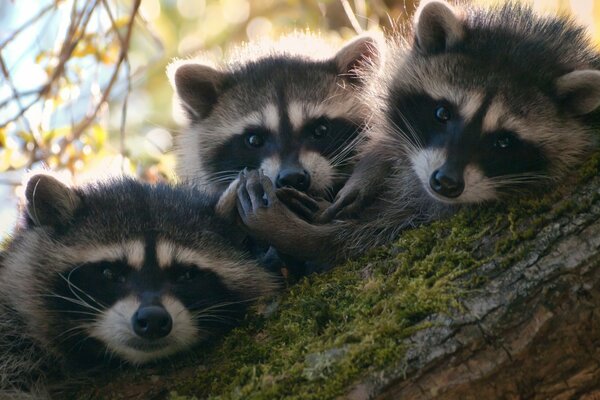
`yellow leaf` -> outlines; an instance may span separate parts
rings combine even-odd
[[[118,58],[120,50],[119,46],[113,43],[103,52],[99,54],[99,59],[102,63],[112,65],[110,64],[115,64]]]
[[[46,51],[40,51],[35,58],[35,62],[36,64],[40,64],[42,60],[47,59],[49,55],[50,54]]]
[[[96,147],[102,147],[105,143],[107,139],[108,134],[106,130],[102,127],[99,125],[93,125],[91,129],[91,136],[95,142],[96,143]]]
[[[24,140],[24,141],[28,143],[34,141],[34,138],[32,133],[27,131],[19,131],[17,134],[17,136]],[[6,136],[5,137],[6,139]]]
[[[94,55],[98,53],[98,50],[92,43],[88,42],[79,42],[72,54],[72,57],[76,57],[81,58],[90,55]]]
[[[116,19],[114,24],[114,28],[119,29],[128,25],[129,21],[129,17],[123,17]]]
[[[5,171],[9,169],[10,167],[10,161],[12,150],[0,149],[0,171]]]

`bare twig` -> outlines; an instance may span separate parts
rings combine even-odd
[[[16,94],[20,97],[25,97],[37,94],[43,89],[43,87],[39,87],[39,88],[28,90],[20,91]],[[14,100],[14,97],[10,97],[0,102],[0,109],[1,109]]]
[[[348,0],[340,0],[342,6],[352,26],[357,33],[362,33],[363,29],[360,24],[350,4]]]
[[[22,117],[26,111],[34,105],[49,93],[50,93],[55,84],[64,73],[64,68],[66,63],[70,58],[77,44],[85,34],[85,30],[93,12],[99,1],[95,0],[89,9],[87,13],[85,11],[91,2],[87,0],[83,13],[77,14],[76,2],[74,2],[71,14],[71,22],[67,30],[67,33],[59,54],[59,61],[55,68],[49,80],[43,87],[34,100],[25,106],[21,107],[19,112],[14,116],[0,123],[0,128],[4,128],[10,123],[15,121]]]
[[[127,56],[131,39],[131,37],[136,16],[138,12],[141,0],[135,0],[131,14],[127,25],[127,29],[117,62],[114,69],[109,82],[104,91],[100,100],[96,106],[93,112],[77,125],[74,129],[69,140],[70,142],[77,139],[94,120],[100,109],[107,100],[113,87],[117,80],[121,65]]]
[[[13,40],[23,31],[32,25],[36,22],[51,10],[58,6],[59,1],[55,1],[57,2],[52,3],[43,9],[37,14],[18,28],[14,31],[13,31],[11,35],[0,44],[0,52],[9,43]]]
[[[24,114],[23,105],[19,94],[17,89],[14,84],[11,78],[7,67],[1,54],[0,55],[0,68],[13,94],[15,100],[18,105],[22,111],[22,114]],[[31,132],[31,125],[27,118],[23,118],[26,128]]]
[[[128,101],[129,95],[131,91],[131,74],[129,61],[125,59],[125,66],[127,73],[127,86],[122,105],[120,127],[120,146],[121,162],[121,166],[122,172],[124,172],[126,149],[125,151],[126,124],[128,105]]]
[[[126,71],[127,86],[122,105],[120,127],[120,134],[119,149],[121,157],[121,167],[123,173],[124,171],[125,155],[126,151],[125,150],[126,124],[128,104],[128,100],[131,90],[131,70],[127,51],[125,54],[124,63]],[[122,48],[129,45],[121,35],[117,26],[111,10],[106,0],[102,0],[105,9],[108,15],[114,30],[121,44]]]

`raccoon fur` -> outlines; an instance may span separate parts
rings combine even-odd
[[[216,66],[197,60],[176,61],[169,67],[168,74],[189,121],[189,126],[177,136],[177,173],[186,182],[200,185],[222,193],[243,169],[262,169],[278,187],[291,187],[315,197],[333,198],[352,171],[353,155],[369,116],[368,108],[358,94],[370,83],[365,71],[379,64],[382,51],[377,35],[361,36],[351,41],[334,54],[323,40],[315,36],[298,34],[285,37],[274,43],[250,43],[233,51],[227,62]]]
[[[86,186],[71,188],[48,175],[35,175],[29,181],[26,190],[26,203],[22,226],[16,232],[0,262],[0,398],[46,398],[54,390],[52,384],[81,369],[109,365],[113,359],[136,365],[173,355],[230,328],[243,317],[249,304],[258,297],[273,293],[277,287],[277,281],[243,250],[243,237],[233,223],[215,214],[213,198],[191,188],[162,185],[151,186],[129,179],[120,179]]]
[[[369,133],[371,139],[365,146],[353,175],[321,220],[331,222],[318,225],[299,220],[271,194],[271,184],[257,174],[252,174],[239,189],[240,209],[244,222],[254,234],[267,239],[287,253],[318,260],[339,260],[392,240],[405,228],[427,222],[453,212],[461,205],[497,200],[509,195],[531,192],[558,181],[594,147],[600,101],[600,60],[584,29],[565,17],[538,16],[527,6],[510,3],[489,9],[470,7],[456,8],[443,1],[429,1],[421,5],[415,19],[413,44],[406,46],[400,39],[390,51],[373,99],[375,114]],[[252,199],[266,191],[268,206]],[[266,225],[286,227],[270,235]]]

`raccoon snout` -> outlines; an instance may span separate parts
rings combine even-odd
[[[139,336],[146,339],[158,339],[166,336],[172,331],[172,318],[166,309],[161,306],[151,305],[153,306],[142,306],[136,311],[132,317],[132,325],[135,333]]]
[[[277,177],[276,181],[276,185],[278,188],[285,187],[291,187],[303,192],[307,191],[310,186],[311,182],[310,174],[306,170],[298,168],[288,168],[280,171]]]
[[[443,167],[434,171],[431,176],[429,183],[432,190],[442,196],[449,198],[456,198],[462,194],[465,186],[462,174],[458,174],[446,171]]]

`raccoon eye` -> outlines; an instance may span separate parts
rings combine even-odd
[[[176,275],[175,280],[177,282],[184,282],[193,280],[198,274],[198,270],[190,268],[180,272],[180,273]]]
[[[112,282],[120,283],[124,283],[125,281],[125,276],[114,271],[110,268],[105,268],[102,270],[102,274],[104,278]]]
[[[503,133],[498,136],[494,142],[494,147],[498,149],[506,149],[511,147],[515,145],[516,140],[514,136],[512,134],[508,133]]]
[[[329,130],[329,126],[325,123],[321,123],[316,126],[312,134],[313,138],[317,139],[321,139],[326,136]]]
[[[445,123],[450,120],[452,116],[450,110],[444,106],[440,106],[436,108],[435,113],[435,117],[439,122],[444,123]]]
[[[261,135],[257,134],[249,133],[251,134],[247,134],[245,140],[247,145],[251,147],[258,148],[263,146],[264,144],[264,139]]]

